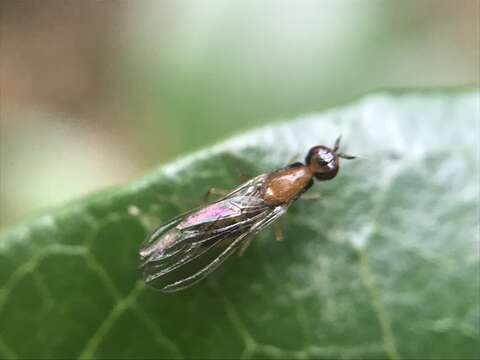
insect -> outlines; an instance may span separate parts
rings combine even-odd
[[[305,159],[305,164],[296,162],[272,172],[256,176],[238,187],[225,196],[212,203],[179,216],[159,227],[146,239],[140,250],[140,268],[143,272],[144,281],[153,287],[165,292],[171,292],[183,289],[192,285],[203,279],[222,264],[228,256],[236,252],[245,250],[253,236],[274,222],[285,213],[291,204],[313,185],[313,178],[322,181],[333,179],[338,174],[340,158],[352,160],[356,157],[339,152],[340,136],[332,148],[322,145],[311,147]]]

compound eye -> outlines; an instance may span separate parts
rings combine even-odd
[[[331,167],[323,167],[314,173],[314,176],[319,180],[328,180],[333,178],[337,175],[338,171],[338,166],[335,162],[335,165]]]
[[[324,146],[318,146],[311,149],[306,159],[306,162],[316,178],[319,180],[327,180],[335,177],[338,171],[338,164],[337,157],[334,152],[330,149]]]
[[[306,157],[305,161],[307,165],[315,165],[313,164],[322,165],[326,165],[326,163],[323,157],[328,150],[329,149],[322,145],[311,148]]]
[[[335,160],[335,156],[332,152],[328,151],[323,151],[325,152],[320,152],[318,157],[318,161],[321,166],[326,166]]]

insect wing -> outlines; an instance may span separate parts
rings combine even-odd
[[[258,198],[256,187],[262,186],[265,176],[261,175],[247,182],[234,190],[223,198],[208,206],[190,211],[175,218],[168,223],[161,226],[154,231],[143,243],[140,251],[141,267],[144,262],[156,260],[165,257],[175,249],[182,245],[191,237],[196,235],[194,229],[198,230],[199,224],[207,224],[210,220],[211,226],[222,216],[228,215],[231,217],[243,207],[246,207],[246,200]],[[236,203],[232,201],[227,202],[224,200],[229,200],[234,198],[238,198],[241,200]],[[241,199],[245,196],[245,200]]]
[[[145,281],[150,285],[163,291],[176,291],[194,284],[202,279],[218,267],[226,258],[237,250],[252,236],[279,217],[286,210],[286,206],[279,206],[275,208],[268,207],[259,196],[258,190],[266,176],[260,176],[251,180],[233,191],[225,197],[205,207],[190,212],[176,218],[169,223],[157,229],[145,242],[140,252],[140,266],[143,271]]]

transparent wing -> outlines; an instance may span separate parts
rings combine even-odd
[[[269,209],[256,216],[252,221],[252,225],[242,231],[232,232],[230,230],[220,231],[216,237],[214,242],[208,244],[209,238],[203,238],[183,251],[178,252],[174,255],[167,259],[163,258],[160,260],[147,264],[144,270],[145,281],[150,285],[164,292],[171,292],[183,289],[192,285],[203,279],[219,266],[232,254],[236,252],[249,237],[254,235],[273,222],[281,216],[286,210],[287,206],[277,206],[279,207]]]
[[[256,215],[248,218],[237,224],[216,228],[209,231],[189,231],[190,234],[175,229],[175,233],[178,238],[177,243],[173,244],[162,253],[157,253],[153,252],[142,258],[141,265],[144,271],[145,282],[150,283],[156,279],[172,272],[204,255],[209,255],[234,241],[238,237],[244,233],[248,233],[250,227],[256,222],[265,217],[267,209]]]
[[[230,243],[231,244],[209,263],[205,266],[193,274],[187,277],[167,285],[161,289],[162,291],[169,292],[177,291],[188,287],[195,284],[203,279],[217,268],[232,254],[239,249],[248,238],[256,234],[271,223],[277,219],[287,210],[287,206],[278,206],[265,214],[264,218],[247,231],[241,234]]]
[[[249,181],[233,191],[225,197],[205,207],[194,210],[179,216],[168,223],[159,227],[143,242],[140,252],[140,266],[144,263],[168,258],[184,250],[188,250],[193,243],[213,240],[219,233],[223,234],[229,230],[237,230],[246,226],[251,222],[253,216],[267,209],[265,205],[259,196],[257,188],[262,185],[263,175]]]
[[[204,278],[219,266],[230,255],[240,248],[245,241],[282,215],[286,211],[287,206],[268,207],[260,198],[258,192],[259,185],[264,180],[264,176],[259,176],[246,183],[218,201],[204,208],[198,209],[178,217],[167,224],[158,228],[145,242],[140,252],[140,267],[142,268],[145,281],[150,285],[163,291],[176,291],[192,285]]]

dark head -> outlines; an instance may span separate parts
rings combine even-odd
[[[311,148],[308,153],[305,160],[306,164],[318,180],[328,180],[333,178],[337,175],[339,168],[339,158],[350,159],[354,159],[355,157],[338,152],[341,138],[340,136],[336,141],[333,148],[321,145]]]

